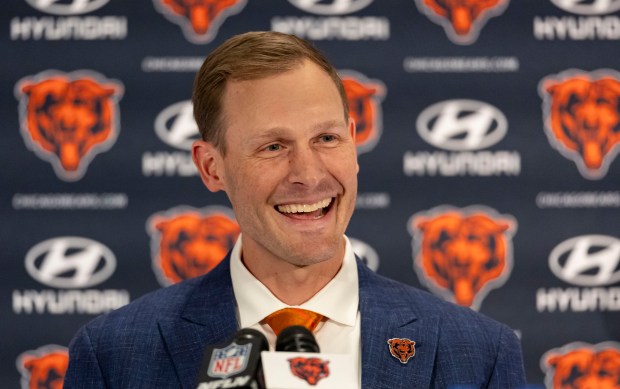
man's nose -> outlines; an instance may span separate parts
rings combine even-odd
[[[296,148],[289,154],[289,182],[298,184],[302,184],[309,187],[314,187],[323,179],[326,170],[324,162],[319,152],[308,146],[304,147]]]

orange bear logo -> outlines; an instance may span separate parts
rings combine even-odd
[[[495,212],[474,208],[463,210],[448,210],[439,213],[419,214],[413,216],[410,226],[418,252],[415,261],[415,266],[422,282],[445,298],[458,304],[476,309],[491,288],[500,286],[505,282],[512,268],[511,237],[516,223],[508,216],[496,217],[490,215]]]
[[[49,73],[21,80],[16,87],[16,94],[20,102],[21,130],[28,147],[43,159],[51,162],[58,177],[67,181],[74,181],[82,178],[95,155],[110,148],[115,142],[118,132],[118,104],[123,89],[121,83],[110,81],[98,81],[95,76],[83,75],[79,71],[71,74]]]
[[[366,152],[372,149],[377,143],[381,135],[382,130],[381,103],[385,95],[385,88],[381,83],[374,81],[370,81],[366,77],[356,73],[344,71],[342,74],[342,80],[346,95],[349,108],[349,112],[356,125],[356,146],[359,153]]]
[[[22,388],[35,389],[62,389],[65,375],[68,365],[69,359],[67,350],[63,347],[53,346],[46,346],[34,351],[29,351],[22,354],[18,357],[17,365],[22,374]]]
[[[247,0],[154,0],[156,7],[162,13],[171,21],[182,26],[186,37],[191,41],[195,43],[208,43],[214,39],[220,26],[228,16],[235,14],[241,11],[245,5]]]
[[[461,44],[470,44],[476,41],[483,26],[490,17],[499,15],[503,13],[508,4],[509,0],[416,0],[419,9],[425,13],[433,20],[444,27],[449,37],[454,43]]]
[[[569,72],[572,76],[562,77],[549,76],[541,81],[540,88],[545,114],[545,125],[547,134],[553,146],[565,156],[575,161],[582,175],[589,179],[600,179],[606,174],[609,166],[620,150],[620,78],[602,74],[599,78],[594,74]]]
[[[620,350],[617,344],[610,343],[593,346],[581,343],[572,344],[559,349],[551,350],[545,354],[541,360],[542,370],[546,372],[546,383],[548,388],[559,389],[577,389],[586,388],[609,389],[620,389]]]
[[[411,357],[415,356],[415,346],[416,342],[406,338],[392,338],[387,341],[391,355],[398,359],[403,364],[407,363]]]
[[[329,361],[324,360],[317,358],[312,358],[297,357],[288,359],[291,371],[295,376],[304,380],[309,384],[313,386],[317,384],[322,379],[328,377],[330,373],[328,365]]]
[[[154,267],[164,285],[172,284],[187,279],[205,274],[214,268],[226,255],[232,248],[240,232],[238,224],[225,212],[207,209],[202,211],[194,210],[188,210],[174,211],[170,214],[164,216],[156,214],[149,219],[147,226],[151,236]]]

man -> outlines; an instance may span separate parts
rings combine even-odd
[[[195,117],[203,139],[193,145],[193,159],[208,190],[227,192],[242,233],[230,255],[209,274],[157,291],[92,322],[80,330],[70,345],[70,363],[64,387],[109,388],[194,387],[204,347],[229,340],[239,328],[251,327],[265,333],[272,348],[277,335],[266,318],[286,307],[300,307],[320,314],[314,333],[323,352],[348,354],[356,366],[363,388],[448,388],[457,384],[465,387],[516,388],[525,384],[519,341],[510,329],[470,310],[446,303],[424,292],[378,276],[356,260],[344,233],[352,214],[356,197],[358,169],[355,146],[355,124],[349,117],[344,88],[333,67],[308,43],[296,37],[273,32],[256,32],[233,37],[208,56],[196,78],[193,96]]]

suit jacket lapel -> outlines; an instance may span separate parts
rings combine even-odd
[[[158,324],[167,349],[172,360],[183,388],[195,388],[195,381],[203,356],[204,350],[207,345],[221,343],[229,340],[237,330],[235,303],[230,275],[230,265],[228,256],[222,263],[201,279],[192,292],[188,295],[186,303],[179,316],[163,317],[158,320]]]
[[[439,319],[434,317],[418,317],[416,307],[418,303],[402,287],[375,274],[358,261],[360,300],[362,356],[362,388],[400,387],[407,382],[407,387],[426,388],[431,386],[438,335]],[[390,354],[388,342],[390,338],[406,338],[415,342],[415,355],[406,363],[402,363]]]

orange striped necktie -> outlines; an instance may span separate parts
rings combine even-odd
[[[262,320],[262,322],[268,324],[277,336],[279,335],[282,330],[290,326],[297,325],[303,326],[312,332],[324,318],[324,316],[315,312],[299,308],[284,308],[272,313]]]

